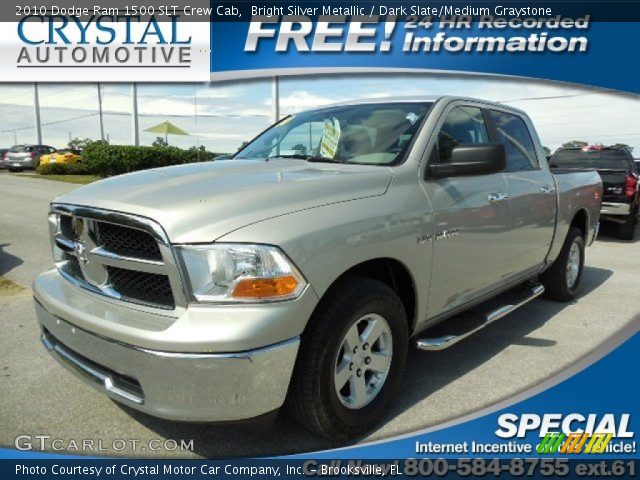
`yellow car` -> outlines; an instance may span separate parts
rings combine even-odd
[[[41,156],[40,165],[52,163],[70,164],[74,164],[82,161],[81,154],[80,150],[72,149],[63,149],[50,154]]]

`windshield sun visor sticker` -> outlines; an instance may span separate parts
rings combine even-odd
[[[334,158],[336,153],[341,133],[340,121],[334,117],[324,119],[324,130],[321,141],[320,148],[320,155],[325,158]]]

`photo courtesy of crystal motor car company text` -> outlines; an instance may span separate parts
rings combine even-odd
[[[629,31],[627,23],[596,24],[590,12],[566,14],[545,4],[521,12],[471,6],[457,14],[428,5],[361,5],[269,4],[120,5],[118,10],[66,3],[14,6],[0,45],[0,255],[0,445],[9,451],[140,458],[258,458],[368,445],[422,432],[404,453],[371,451],[373,458],[416,457],[430,433],[499,412],[489,425],[466,432],[466,440],[506,449],[530,443],[520,456],[554,455],[548,435],[606,435],[600,454],[618,446],[630,457],[636,453],[631,411],[616,411],[614,397],[570,412],[565,405],[506,409],[568,380],[633,336],[638,328],[640,105],[637,88],[620,80],[621,70],[602,75],[607,66],[598,42]],[[462,456],[496,452],[473,447]]]

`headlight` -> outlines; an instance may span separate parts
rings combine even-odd
[[[278,248],[270,246],[252,245],[213,244],[204,246],[180,246],[179,251],[186,269],[192,293],[196,300],[207,302],[248,302],[271,301],[291,299],[300,295],[306,285],[306,281],[296,268]]]

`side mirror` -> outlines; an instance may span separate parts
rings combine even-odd
[[[428,176],[436,178],[441,178],[457,176],[482,175],[500,172],[504,170],[506,166],[506,154],[504,145],[499,143],[487,143],[483,144],[477,144],[461,145],[453,149],[450,163],[429,165],[428,172]]]

